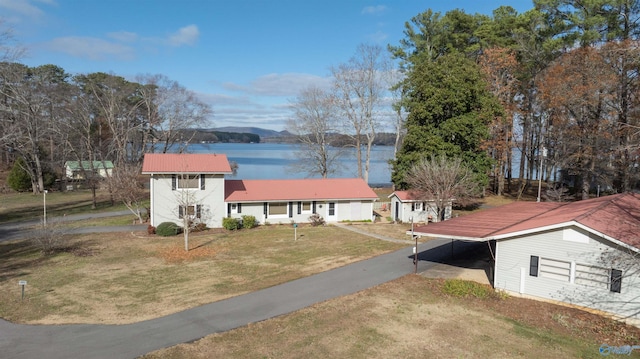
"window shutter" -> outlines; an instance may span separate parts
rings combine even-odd
[[[313,201],[312,204],[312,213],[315,214],[316,214],[316,201]]]
[[[289,202],[288,205],[289,218],[292,218],[293,216],[293,202]]]
[[[200,177],[200,189],[203,190],[205,189],[205,174],[201,174]]]
[[[177,179],[175,174],[173,175],[172,176],[172,190],[176,190],[177,186]]]
[[[622,272],[622,271],[617,269],[613,269],[611,270],[610,291],[612,292],[619,293],[621,292]]]
[[[201,205],[196,205],[196,218],[201,218]]]
[[[411,210],[412,212],[415,211],[415,203],[412,202],[411,205]]]
[[[301,214],[302,210],[302,202],[297,202],[297,214]]]
[[[265,217],[267,216],[268,206],[267,202],[264,202],[263,207],[263,213]]]
[[[530,276],[538,277],[539,257],[537,256],[531,256],[530,261]]]
[[[183,206],[179,206],[179,219],[182,219],[184,215],[184,208]]]
[[[238,203],[237,206],[237,211],[239,214],[242,213],[241,208],[241,203]]]
[[[231,203],[228,203],[227,206],[227,217],[230,217],[231,211]]]

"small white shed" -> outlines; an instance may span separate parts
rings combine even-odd
[[[438,218],[438,214],[437,207],[434,201],[419,199],[409,191],[395,191],[387,197],[391,200],[391,211],[392,219],[396,222],[411,222],[411,217],[415,223],[437,222],[451,218],[452,208],[452,203],[450,200],[443,213],[443,218]]]

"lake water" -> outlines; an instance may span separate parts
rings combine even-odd
[[[227,176],[228,178],[247,179],[295,179],[310,178],[306,173],[294,172],[291,167],[297,160],[295,156],[298,146],[291,144],[265,143],[248,144],[244,143],[214,143],[212,144],[191,144],[188,148],[188,153],[215,153],[227,155],[229,160],[237,162],[239,166],[236,177]],[[388,162],[393,156],[393,146],[377,146],[372,149],[369,177],[369,185],[374,186],[391,186],[391,167]],[[354,149],[341,160],[341,167],[337,173],[330,177],[334,178],[344,178],[357,177],[357,169]]]

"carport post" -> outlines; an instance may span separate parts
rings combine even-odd
[[[411,225],[411,230],[412,238],[416,239],[415,240],[414,255],[414,274],[417,274],[417,269],[418,257],[417,259],[418,253],[418,243],[417,236],[415,236],[414,231],[414,226],[413,217],[410,217]]]
[[[454,239],[451,239],[451,259],[455,258],[454,257]]]

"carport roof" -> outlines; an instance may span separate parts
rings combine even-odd
[[[640,196],[632,193],[623,193],[586,200],[566,203],[544,202],[518,202],[481,211],[468,215],[441,222],[415,228],[414,232],[419,235],[432,236],[442,236],[459,239],[474,240],[502,239],[518,235],[571,225],[576,225],[640,249]]]

